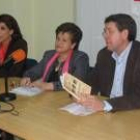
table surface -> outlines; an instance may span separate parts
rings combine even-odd
[[[20,115],[16,116],[11,113],[0,113],[0,129],[2,129],[13,134],[26,139],[27,140],[47,140],[45,139],[54,140],[140,140],[140,110],[127,111],[112,113],[106,113],[102,112],[93,114],[88,116],[75,116],[64,111],[61,111],[60,108],[72,102],[67,93],[63,91],[59,92],[48,92],[50,91],[32,97],[28,97],[18,96],[16,100],[11,102],[15,107],[16,111],[18,111]],[[8,106],[0,101],[1,108],[7,108]],[[0,93],[2,89],[2,80],[0,80]]]

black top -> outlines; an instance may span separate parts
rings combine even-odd
[[[10,68],[8,65],[8,70],[7,70],[2,66],[0,66],[0,77],[5,77],[6,74],[8,77],[21,77],[24,71],[24,70],[26,59],[24,60],[20,62],[10,66]],[[8,48],[4,61],[14,52],[19,49],[20,49],[24,50],[26,54],[26,58],[27,58],[27,50],[28,52],[27,43],[24,39],[18,39],[16,40],[12,40],[9,45]]]
[[[58,65],[54,65],[51,72],[50,73],[50,74],[48,78],[48,82],[54,82],[59,81],[59,73],[58,75],[59,71],[57,69],[56,71],[56,66]]]

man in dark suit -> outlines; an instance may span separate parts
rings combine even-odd
[[[87,83],[92,86],[92,93],[95,94],[100,93],[101,95],[109,97],[109,99],[105,100],[101,101],[103,100],[98,99],[98,97],[93,95],[86,98],[82,96],[79,102],[88,107],[92,108],[97,111],[113,111],[128,110],[140,108],[140,42],[136,41],[135,42],[137,28],[134,19],[130,16],[126,14],[113,14],[115,15],[111,15],[105,19],[105,26],[103,34],[106,43],[106,47],[101,50],[98,55],[96,64],[93,70],[90,74],[88,78]]]

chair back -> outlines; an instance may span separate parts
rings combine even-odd
[[[38,63],[37,60],[36,60],[32,58],[27,58],[25,66],[25,71],[33,67],[34,66]]]

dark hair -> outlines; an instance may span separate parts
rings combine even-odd
[[[129,15],[125,14],[113,14],[115,15],[111,15],[105,19],[104,23],[115,22],[117,27],[119,31],[123,31],[123,30],[127,29],[129,33],[128,36],[128,40],[130,41],[135,40],[137,32],[137,27],[136,23],[133,18]]]
[[[2,14],[1,16],[0,14],[0,22],[2,22],[11,30],[12,29],[13,30],[12,39],[15,39],[22,38],[22,35],[18,24],[14,17],[13,17],[10,15],[6,14]]]
[[[76,43],[76,47],[75,45],[74,50],[78,50],[79,44],[82,38],[82,32],[80,28],[76,25],[73,23],[67,22],[65,23],[64,23],[57,27],[56,32],[56,37],[60,32],[64,33],[68,33],[71,34],[72,38],[71,42],[72,40],[72,43]]]

